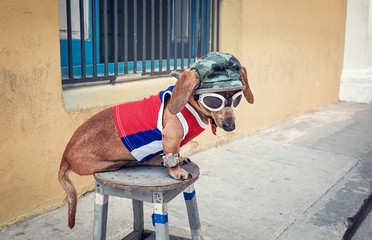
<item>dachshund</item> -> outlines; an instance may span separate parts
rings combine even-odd
[[[128,129],[122,129],[118,119],[123,117],[125,121],[127,116],[138,121],[138,117],[133,110],[126,110],[120,112],[120,105],[108,108],[98,113],[90,118],[77,129],[68,143],[63,154],[60,166],[58,177],[59,181],[66,193],[68,205],[68,224],[70,228],[74,228],[77,202],[77,194],[73,185],[68,176],[69,170],[81,175],[90,175],[98,172],[115,170],[125,166],[152,165],[160,166],[164,164],[168,169],[171,177],[184,180],[190,178],[189,174],[179,166],[188,159],[178,156],[181,146],[186,143],[185,139],[185,124],[179,119],[179,113],[185,109],[194,109],[191,113],[195,114],[199,125],[205,128],[211,121],[212,129],[215,135],[216,127],[219,127],[227,131],[231,131],[235,129],[234,102],[228,106],[223,105],[219,111],[211,111],[207,105],[201,103],[202,99],[195,98],[194,92],[200,84],[201,80],[199,75],[193,71],[185,71],[180,74],[175,85],[170,94],[163,94],[163,112],[159,115],[158,124],[160,118],[160,124],[162,128],[159,134],[161,139],[160,144],[164,153],[164,157],[159,157],[159,153],[147,156],[147,158],[152,158],[144,162],[135,157],[140,151],[130,149],[123,143],[127,141],[126,136]],[[221,99],[230,98],[240,92],[240,99],[243,94],[247,101],[252,104],[254,102],[254,98],[249,86],[245,67],[241,67],[241,74],[239,79],[245,88],[244,92],[238,91],[233,91],[217,92]],[[125,137],[120,136],[120,131]],[[160,141],[155,141],[158,146]],[[144,101],[138,101],[139,104]],[[135,105],[133,109],[137,109]]]

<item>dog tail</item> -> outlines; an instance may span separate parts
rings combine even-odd
[[[75,189],[73,185],[68,176],[69,171],[71,170],[69,164],[63,156],[63,158],[61,162],[59,171],[58,178],[59,181],[66,193],[68,204],[68,224],[71,229],[74,227],[75,223],[75,219],[77,202],[77,194]]]

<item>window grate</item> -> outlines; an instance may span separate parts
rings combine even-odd
[[[107,0],[60,0],[65,6],[66,11],[61,12],[63,18],[60,25],[66,25],[67,31],[67,40],[61,36],[61,57],[62,79],[63,84],[102,81],[109,81],[113,83],[119,79],[127,79],[131,77],[160,75],[167,74],[172,70],[182,71],[189,67],[200,57],[211,51],[219,51],[219,22],[220,0]],[[77,21],[80,26],[78,34],[75,26]]]

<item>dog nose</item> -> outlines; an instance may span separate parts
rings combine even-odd
[[[233,131],[235,128],[235,123],[228,123],[223,125],[223,129],[226,131]]]

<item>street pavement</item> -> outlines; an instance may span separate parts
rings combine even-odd
[[[201,170],[200,178],[195,184],[199,211],[204,239],[239,240],[343,240],[344,234],[352,228],[356,230],[353,239],[349,234],[349,239],[360,240],[372,239],[372,215],[360,209],[372,192],[372,105],[338,102],[298,116],[255,133],[192,155],[191,160],[198,164]],[[28,240],[33,239],[91,239],[93,218],[94,193],[90,192],[78,200],[77,220],[75,228],[71,231],[67,226],[67,210],[66,205],[45,214],[0,230],[0,239]],[[130,200],[110,196],[109,203],[107,239],[121,239],[132,230],[132,205]],[[190,232],[182,193],[168,204],[170,234],[190,239]],[[151,223],[152,204],[144,203],[145,229],[154,230]],[[365,221],[354,221],[363,214],[367,216]]]

